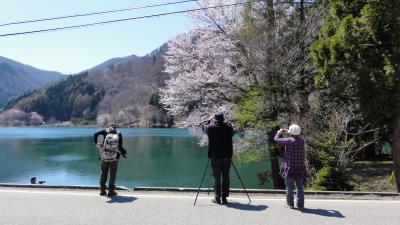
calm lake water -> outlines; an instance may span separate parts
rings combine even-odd
[[[22,128],[8,127],[0,127],[0,157],[2,161],[2,166],[0,172],[0,183],[29,183],[30,177],[36,176],[38,181],[45,180],[46,184],[91,185],[98,185],[100,166],[98,159],[98,152],[92,140],[93,134],[101,128],[46,128],[26,127]],[[205,147],[201,147],[197,144],[197,140],[184,129],[119,129],[124,139],[124,146],[128,152],[128,158],[120,160],[117,176],[117,185],[129,187],[149,186],[162,187],[198,187],[207,161],[207,152]],[[260,185],[256,173],[270,168],[266,162],[259,163],[243,164],[235,162],[237,168],[243,181],[247,188],[271,188],[271,184]],[[231,168],[231,187],[241,187],[241,185],[233,168]],[[208,187],[210,178],[210,166],[202,187]]]

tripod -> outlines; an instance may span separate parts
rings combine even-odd
[[[200,190],[201,187],[207,170],[210,160],[211,159],[208,159],[205,169],[203,173],[203,174],[200,185],[199,186],[198,191],[194,202],[194,206],[196,204],[197,200]],[[249,200],[249,203],[251,203],[251,200],[246,189],[240,176],[232,160],[231,161],[231,162],[241,184]]]

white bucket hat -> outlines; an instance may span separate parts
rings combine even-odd
[[[289,133],[292,135],[299,135],[301,133],[301,129],[300,126],[296,125],[297,124],[293,124],[289,126]]]

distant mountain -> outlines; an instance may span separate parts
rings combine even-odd
[[[121,121],[122,123],[135,124],[141,127],[164,123],[167,118],[165,113],[160,107],[162,106],[158,102],[150,101],[154,96],[158,96],[159,88],[164,86],[164,82],[167,76],[163,71],[164,61],[162,55],[167,51],[167,45],[165,44],[148,55],[141,57],[133,55],[121,58],[109,60],[89,70],[87,78],[85,80],[94,85],[98,89],[104,90],[104,96],[97,106],[97,121],[101,124],[107,121]]]
[[[54,81],[62,79],[64,77],[61,73],[52,71],[47,71],[41,70],[0,56],[0,108],[4,107],[10,99],[31,91],[42,87],[47,84]]]
[[[42,116],[44,121],[64,121],[73,120],[77,121],[96,120],[100,124],[104,124],[110,121],[118,122],[120,126],[133,126],[138,127],[161,126],[166,123],[171,125],[172,118],[167,115],[166,112],[159,103],[159,88],[163,87],[165,81],[168,77],[163,71],[164,62],[162,55],[166,52],[167,44],[147,55],[142,57],[132,56],[111,59],[78,75],[71,76],[64,80],[11,101],[5,109],[21,110],[27,113],[35,112]]]

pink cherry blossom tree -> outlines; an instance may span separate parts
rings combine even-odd
[[[195,22],[192,29],[187,33],[180,35],[173,40],[169,42],[168,51],[165,57],[166,62],[165,71],[169,74],[170,78],[166,83],[166,87],[161,91],[161,101],[172,114],[185,116],[184,126],[190,129],[192,132],[197,133],[199,123],[207,119],[218,111],[223,111],[229,121],[231,113],[232,103],[235,98],[247,85],[251,84],[251,80],[246,77],[240,76],[241,72],[238,65],[238,52],[241,52],[238,36],[238,31],[241,24],[241,5],[231,6],[197,11],[189,14]],[[205,8],[205,7],[226,5],[238,2],[230,0],[198,0],[199,7]]]

